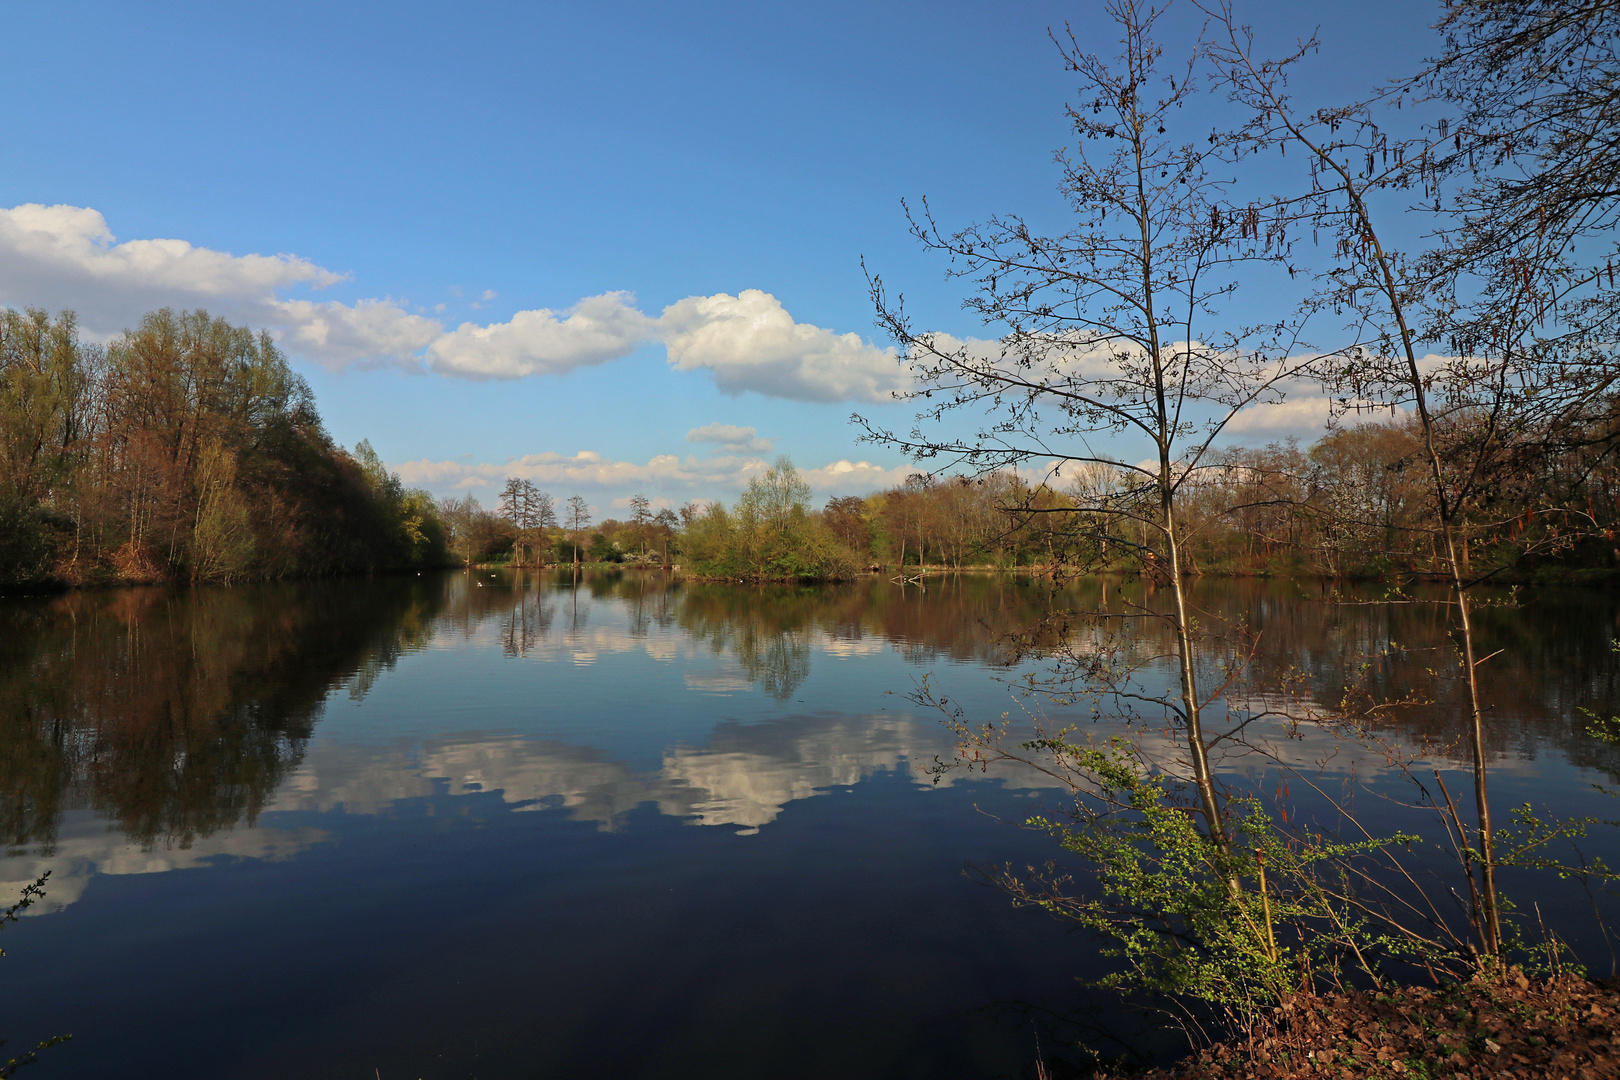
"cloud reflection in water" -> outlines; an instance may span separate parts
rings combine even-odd
[[[879,714],[796,717],[761,724],[719,723],[707,747],[669,747],[656,771],[638,771],[594,748],[514,734],[481,734],[429,740],[417,746],[372,744],[334,740],[316,741],[267,809],[375,814],[400,801],[444,792],[452,796],[494,794],[519,809],[565,808],[573,820],[593,822],[606,832],[617,828],[630,809],[651,803],[664,815],[689,819],[694,824],[755,830],[775,820],[788,803],[818,795],[828,788],[856,784],[880,772],[897,771],[949,749],[939,727],[907,717]]]

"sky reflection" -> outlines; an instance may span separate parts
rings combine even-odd
[[[917,711],[906,696],[924,670],[973,716],[987,719],[1031,705],[1048,728],[1077,722],[1076,739],[1128,734],[1163,757],[1170,738],[1149,715],[1128,729],[1092,720],[1089,702],[1058,709],[1010,694],[1002,664],[1005,634],[1043,612],[1122,602],[1125,592],[1080,583],[1053,597],[1033,581],[984,576],[937,580],[927,592],[883,582],[822,589],[677,585],[661,575],[482,574],[241,589],[115,592],[11,603],[0,609],[12,651],[0,671],[0,699],[14,719],[5,728],[7,883],[55,869],[51,911],[77,900],[90,876],[200,867],[222,859],[282,859],[328,837],[322,826],[282,815],[392,815],[410,800],[491,796],[509,811],[553,811],[607,833],[623,829],[638,806],[684,822],[751,835],[779,820],[790,805],[891,772],[916,789],[934,786],[924,769],[953,748],[936,715]],[[1488,673],[1501,702],[1490,732],[1502,778],[1577,785],[1616,767],[1611,753],[1579,735],[1569,704],[1600,701],[1615,674],[1612,655],[1582,640],[1553,643],[1543,620],[1528,618],[1485,630],[1514,638],[1522,653],[1559,648],[1582,659],[1534,682],[1511,670]],[[1434,635],[1422,609],[1329,608],[1266,583],[1226,583],[1210,599],[1246,615],[1273,649],[1261,663],[1309,664],[1322,687],[1352,668],[1369,644]],[[1216,767],[1254,780],[1280,767],[1314,772],[1343,788],[1378,772],[1380,752],[1318,731],[1268,722],[1251,729],[1266,751],[1221,749]],[[1394,720],[1379,736],[1406,747],[1427,741],[1433,764],[1451,768],[1443,677],[1419,687],[1433,705]],[[1013,792],[1052,786],[1029,769],[991,777]],[[1109,642],[1083,625],[1070,638],[1077,655],[1093,654]],[[1613,621],[1562,624],[1564,637]],[[1287,704],[1318,706],[1308,693]]]

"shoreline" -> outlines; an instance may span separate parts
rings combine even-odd
[[[382,576],[449,571],[533,571],[604,570],[656,572],[690,582],[745,584],[837,584],[886,577],[899,583],[920,583],[919,579],[966,574],[982,575],[999,574],[1032,577],[1068,576],[1075,577],[1114,576],[1132,578],[1144,576],[1140,567],[1078,568],[1064,565],[1034,564],[1009,567],[988,565],[958,566],[931,564],[900,567],[878,564],[845,578],[778,577],[746,578],[700,575],[675,566],[597,562],[593,563],[483,563],[378,569],[277,577],[246,577],[230,582],[154,577],[104,577],[81,581],[56,579],[0,586],[0,597],[52,596],[74,591],[116,588],[215,585],[245,585]],[[1620,569],[1548,566],[1531,569],[1502,570],[1479,580],[1476,584],[1536,588],[1620,588]],[[1412,573],[1397,576],[1218,570],[1184,575],[1193,579],[1304,581],[1356,584],[1381,583],[1398,586],[1409,584],[1447,584],[1444,574]]]

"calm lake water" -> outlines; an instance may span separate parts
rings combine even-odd
[[[1041,862],[1056,852],[1048,840],[1009,826],[1057,793],[1018,772],[933,784],[923,769],[952,750],[948,732],[906,696],[924,675],[976,717],[1016,710],[1001,642],[1045,610],[1100,603],[1105,584],[1085,581],[1054,597],[1029,580],[987,576],[931,579],[925,591],[879,580],[822,589],[672,584],[659,573],[563,577],[481,572],[257,587],[123,590],[0,602],[0,897],[50,869],[49,899],[2,934],[7,1056],[51,1033],[75,1034],[36,1065],[39,1077],[589,1077],[1031,1076],[1037,1042],[1080,1030],[1050,1023],[1093,1006],[1076,981],[1102,971],[1090,941],[964,877],[965,865]],[[1560,813],[1620,817],[1620,804],[1594,787],[1620,777],[1620,752],[1585,735],[1582,708],[1620,712],[1620,603],[1612,594],[1541,591],[1483,615],[1489,689],[1497,806],[1532,802]],[[1377,654],[1376,683],[1417,689],[1435,704],[1391,716],[1385,734],[1455,772],[1456,692],[1443,652],[1443,613],[1424,605],[1326,604],[1316,583],[1205,582],[1203,603],[1260,631],[1265,662],[1298,665],[1329,686]],[[1510,874],[1507,883],[1603,975],[1612,959],[1592,912],[1615,913],[1609,898]],[[1299,760],[1361,791],[1367,821],[1410,825],[1370,756],[1310,735],[1293,742]],[[1599,829],[1584,849],[1620,862],[1612,834]],[[1102,1005],[1101,1026],[1127,1033],[1129,1017]],[[1109,601],[1153,599],[1116,582]],[[1253,760],[1230,760],[1229,775],[1264,773]]]

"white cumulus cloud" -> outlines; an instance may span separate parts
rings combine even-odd
[[[879,349],[856,335],[796,322],[776,297],[756,289],[681,299],[654,318],[637,309],[629,292],[610,292],[582,299],[565,309],[533,308],[496,323],[463,322],[454,329],[395,298],[362,299],[351,303],[285,295],[288,290],[326,288],[346,281],[347,277],[295,255],[230,254],[177,239],[117,240],[103,215],[91,208],[28,204],[0,210],[0,304],[76,310],[88,332],[105,338],[135,324],[143,313],[162,307],[205,307],[217,315],[271,330],[291,352],[333,368],[390,364],[462,378],[509,379],[558,374],[622,358],[648,342],[663,342],[674,369],[708,372],[723,391],[819,402],[884,400],[910,383],[895,349]],[[494,290],[483,290],[474,308],[495,299]]]
[[[878,490],[900,486],[909,476],[925,471],[909,464],[889,469],[866,461],[852,462],[846,459],[817,468],[799,469],[800,474],[814,490],[831,495],[864,495]]]
[[[840,334],[808,324],[795,322],[776,297],[757,289],[747,289],[734,296],[726,293],[684,299],[666,308],[659,322],[671,365],[683,370],[709,370],[722,390],[736,395],[749,390],[769,396],[812,401],[888,401],[892,392],[909,385],[895,349],[877,349],[853,333]]]
[[[332,367],[402,363],[409,365],[412,356],[441,337],[444,329],[437,320],[407,312],[389,300],[362,300],[351,306],[334,301],[322,302],[299,300],[273,301],[270,308],[281,317],[272,321],[282,332],[280,339],[283,347]]]
[[[1293,438],[1303,443],[1311,443],[1325,435],[1334,424],[1350,425],[1369,420],[1385,420],[1406,414],[1409,410],[1401,406],[1393,408],[1362,399],[1335,401],[1303,383],[1296,383],[1284,400],[1249,406],[1236,414],[1222,431],[1226,441],[1251,444]]]
[[[498,490],[509,476],[529,480],[558,497],[577,492],[603,496],[614,505],[632,493],[661,494],[676,502],[736,494],[771,465],[763,456],[741,453],[721,453],[708,457],[657,454],[644,462],[617,461],[590,450],[574,454],[540,453],[521,456],[502,463],[420,459],[392,466],[406,484],[443,494],[468,491],[488,495]],[[906,477],[919,470],[910,465],[889,468],[866,461],[839,460],[823,466],[799,469],[800,474],[816,493],[829,495],[862,494],[903,483]]]
[[[439,335],[427,347],[430,368],[442,373],[477,378],[517,378],[539,374],[563,374],[577,367],[598,364],[626,356],[651,336],[653,321],[636,309],[630,293],[612,292],[581,300],[562,315],[547,309],[520,311],[507,322],[480,326],[467,321],[452,332]]]
[[[277,290],[297,285],[326,286],[338,283],[342,276],[292,255],[232,255],[173,239],[116,241],[103,215],[94,209],[62,205],[25,204],[0,211],[0,297],[7,302],[57,309],[76,308],[90,331],[107,335],[135,322],[146,311],[167,305],[205,303],[243,317],[262,316]]]
[[[1290,436],[1307,440],[1320,436],[1326,429],[1332,414],[1330,398],[1318,395],[1288,399],[1281,402],[1255,405],[1241,411],[1227,424],[1224,433],[1230,438],[1245,437],[1282,438]]]
[[[495,489],[509,477],[528,479],[558,495],[576,491],[616,493],[639,490],[678,494],[704,491],[740,489],[751,477],[764,472],[769,465],[763,458],[737,455],[696,456],[656,455],[643,462],[612,460],[595,451],[582,451],[570,456],[551,452],[525,455],[500,463],[417,460],[394,466],[404,482],[437,491]]]

